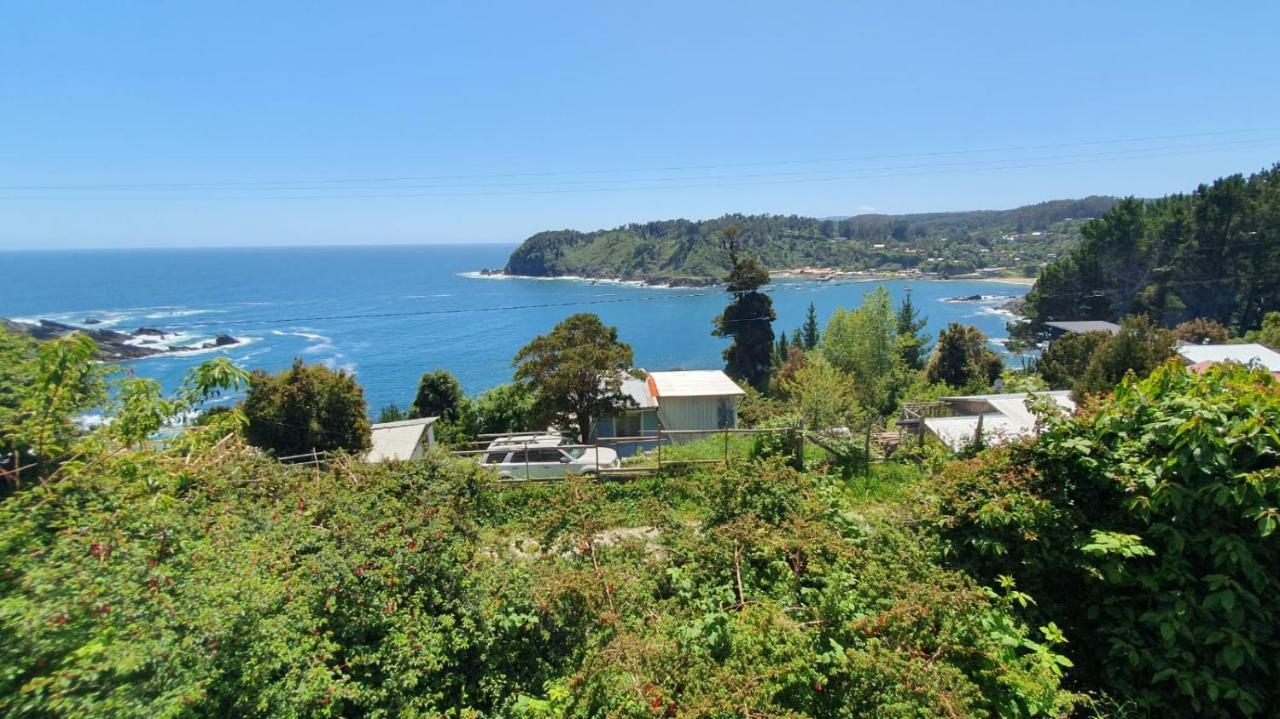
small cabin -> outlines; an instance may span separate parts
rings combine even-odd
[[[650,372],[646,378],[649,390],[657,402],[657,417],[663,430],[713,430],[737,427],[737,415],[738,401],[746,393],[721,370],[697,370],[688,371]]]
[[[366,462],[402,461],[420,459],[435,443],[433,426],[438,417],[428,417],[392,422],[378,423],[371,425],[371,448],[364,457]]]
[[[737,404],[744,391],[721,370],[648,372],[643,379],[627,376],[623,378],[620,389],[630,400],[630,406],[617,414],[598,419],[593,427],[592,440],[613,448],[623,457],[655,448],[659,431],[712,431],[737,427]],[[627,441],[621,438],[642,438],[653,437],[653,441]],[[689,435],[682,439],[696,439],[696,435]]]

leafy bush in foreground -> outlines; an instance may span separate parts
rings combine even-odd
[[[1081,678],[1162,716],[1262,716],[1280,704],[1280,548],[1275,531],[1280,521],[1280,387],[1267,373],[1220,365],[1199,377],[1171,363],[1141,382],[1126,380],[1111,397],[1089,406],[1073,419],[1055,421],[1036,443],[993,452],[954,467],[938,485],[936,527],[949,542],[956,563],[987,582],[1007,574],[1040,603],[1028,616],[1064,626]]]

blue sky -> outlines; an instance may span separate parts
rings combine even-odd
[[[1280,89],[1273,50],[1280,2],[814,3],[157,2],[65,3],[5,3],[0,17],[0,248],[40,248],[517,241],[542,228],[590,229],[671,217],[706,218],[729,212],[830,215],[992,208],[1091,194],[1164,195],[1228,173],[1256,170],[1280,159]]]

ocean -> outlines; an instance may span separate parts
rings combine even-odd
[[[0,252],[0,316],[27,321],[46,319],[73,324],[97,319],[95,327],[129,331],[145,326],[176,334],[165,342],[192,347],[225,332],[242,341],[234,346],[150,357],[121,364],[126,369],[174,388],[187,370],[219,352],[247,369],[281,370],[296,357],[356,373],[372,413],[390,403],[408,406],[422,372],[444,367],[455,374],[469,394],[511,381],[511,359],[520,347],[573,312],[594,311],[633,347],[636,365],[650,370],[720,368],[725,340],[711,336],[712,320],[724,307],[728,295],[718,288],[661,288],[585,280],[482,277],[478,269],[502,267],[515,244]],[[822,281],[778,278],[769,288],[778,316],[775,328],[790,332],[803,323],[808,303],[815,303],[821,323],[839,306],[856,307],[864,292],[883,284],[898,303],[908,289],[934,336],[951,321],[975,325],[991,337],[999,352],[1009,316],[996,309],[1007,299],[1026,293],[1025,286],[981,281]],[[982,301],[953,302],[949,298],[982,295]]]

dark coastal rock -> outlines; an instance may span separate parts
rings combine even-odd
[[[92,318],[87,318],[82,321],[82,324],[87,325],[94,325],[101,324],[101,320],[96,319]]]
[[[220,332],[214,339],[199,346],[171,347],[131,344],[140,337],[155,338],[171,334],[155,328],[141,327],[136,333],[127,333],[104,329],[92,329],[70,325],[49,320],[40,320],[38,324],[20,323],[0,317],[0,328],[38,340],[49,340],[65,336],[74,332],[83,332],[98,344],[100,360],[115,361],[138,359],[170,352],[230,346],[241,343],[238,339]]]

